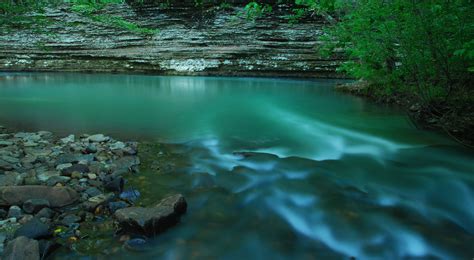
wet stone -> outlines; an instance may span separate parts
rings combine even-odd
[[[147,235],[154,235],[162,232],[178,223],[181,215],[185,213],[187,208],[187,204],[184,198],[181,194],[171,196],[167,197],[160,201],[156,206],[147,208],[141,207],[131,207],[117,210],[114,215],[122,228],[129,232]]]
[[[34,260],[40,260],[39,245],[36,240],[27,238],[28,237],[18,237],[8,243],[5,249],[2,259],[9,260],[23,259]]]
[[[56,166],[56,168],[57,170],[61,171],[72,166],[72,164],[70,163],[63,163],[65,164],[60,164]]]
[[[14,237],[18,237],[22,236],[34,239],[51,236],[51,234],[49,225],[42,222],[37,218],[33,218],[15,231]]]
[[[63,154],[57,157],[56,163],[59,167],[59,165],[68,164],[77,163],[79,161],[76,155],[72,154]]]
[[[79,196],[77,192],[67,187],[52,187],[36,185],[32,185],[28,186],[14,186],[0,187],[0,205],[22,205],[26,201],[32,199],[44,199],[49,201],[51,207],[63,207],[71,204],[78,200]]]
[[[0,159],[8,163],[12,164],[16,164],[20,162],[20,160],[18,158],[10,156],[4,155],[0,157]]]
[[[105,136],[102,134],[94,134],[96,135],[92,135],[87,138],[88,141],[93,142],[105,142],[110,140],[110,137]]]
[[[36,217],[41,219],[42,218],[47,218],[49,219],[53,217],[55,213],[55,212],[49,208],[45,208],[47,207],[43,208],[36,214]]]
[[[26,215],[25,215],[22,217],[21,218],[18,222],[18,223],[23,225],[27,223],[28,222],[33,219],[33,215],[28,214]]]
[[[116,142],[110,145],[110,149],[113,150],[124,149],[126,147],[125,143],[119,141],[117,142]]]
[[[125,249],[136,252],[146,251],[150,249],[150,247],[145,239],[139,238],[133,238],[126,241],[125,240],[124,247]]]
[[[39,181],[44,182],[48,181],[50,178],[55,177],[56,177],[60,176],[59,172],[55,171],[46,171],[37,174],[37,177]]]
[[[85,193],[90,197],[94,197],[99,195],[103,193],[97,188],[95,187],[91,187],[87,189],[86,188]]]
[[[83,208],[88,211],[94,211],[98,206],[106,204],[114,198],[114,194],[113,193],[109,193],[107,194],[101,194],[90,198],[85,202],[83,204]]]
[[[74,172],[82,173],[86,173],[89,172],[89,169],[87,165],[81,164],[75,164],[71,166],[63,169],[61,170],[61,174],[64,175],[69,176]]]
[[[59,183],[61,184],[65,184],[72,178],[65,176],[52,176],[54,177],[50,177],[47,181],[47,185],[50,186],[54,186]]]
[[[1,159],[0,160],[0,170],[3,170],[8,171],[13,169],[13,165]]]
[[[19,173],[15,172],[10,172],[10,171],[2,174],[0,173],[0,186],[10,186],[20,184],[22,180],[21,179],[19,176]]]
[[[70,215],[66,215],[61,221],[61,225],[62,224],[66,226],[70,226],[81,221],[81,219],[80,217],[73,214],[68,214]]]
[[[31,199],[26,201],[25,201],[23,205],[23,209],[27,214],[35,213],[46,207],[50,207],[50,204],[48,200],[42,199]]]
[[[13,142],[8,141],[4,141],[0,140],[0,147],[4,147],[13,145]]]
[[[9,209],[8,214],[8,218],[19,218],[23,215],[22,211],[20,207],[15,205],[16,206],[11,206]]]
[[[77,172],[72,172],[72,174],[70,176],[71,178],[76,179],[81,179],[83,175],[81,174],[83,173]]]
[[[97,147],[93,144],[91,144],[87,146],[85,150],[86,153],[89,154],[96,153],[98,151]]]
[[[116,202],[111,202],[108,204],[109,210],[113,213],[118,210],[121,209],[125,208],[129,206],[129,204],[123,201],[118,201]]]
[[[64,144],[66,144],[71,143],[75,141],[75,135],[70,135],[61,139],[59,140]]]

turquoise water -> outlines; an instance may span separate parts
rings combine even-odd
[[[333,92],[334,80],[299,80],[256,78],[169,77],[114,75],[60,74],[0,74],[0,124],[23,130],[49,130],[61,135],[72,133],[106,133],[118,138],[169,143],[165,150],[186,162],[172,167],[170,171],[147,179],[149,189],[143,192],[146,200],[159,200],[163,194],[172,190],[185,194],[189,204],[189,210],[181,224],[151,241],[152,249],[139,253],[120,250],[113,258],[140,258],[145,257],[171,259],[206,258],[235,259],[346,259],[352,256],[362,259],[410,259],[414,258],[471,259],[474,255],[474,154],[441,135],[416,129],[403,113],[393,108],[372,104],[358,98]]]

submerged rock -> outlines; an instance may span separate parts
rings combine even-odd
[[[122,192],[124,185],[124,180],[122,177],[118,177],[110,176],[110,177],[105,179],[104,182],[104,188],[109,191],[116,192]]]
[[[149,250],[150,248],[146,240],[142,238],[135,238],[125,241],[124,246],[124,248],[129,250],[137,252]]]
[[[0,147],[4,147],[13,145],[13,142],[7,141],[0,141]]]
[[[61,245],[53,241],[45,240],[40,240],[38,241],[39,245],[39,248],[41,256],[41,259],[47,259],[46,257],[50,255],[54,250],[58,249]]]
[[[21,205],[27,201],[31,199],[43,199],[49,201],[51,207],[61,207],[72,204],[78,200],[79,196],[77,192],[72,189],[68,187],[53,187],[34,185],[28,185],[24,186],[12,186],[0,187],[0,206],[15,205]]]
[[[124,200],[126,200],[133,203],[134,202],[138,199],[141,195],[139,191],[134,189],[128,189],[120,194],[119,197]]]
[[[125,208],[129,206],[129,204],[123,201],[118,201],[116,202],[110,202],[108,206],[109,210],[113,213],[118,210],[121,209]]]
[[[117,210],[114,215],[122,228],[129,232],[150,235],[154,235],[162,232],[178,223],[181,215],[185,213],[187,208],[187,204],[184,197],[180,194],[170,196],[160,201],[156,206],[148,208],[138,207],[131,207]]]
[[[40,260],[39,245],[36,240],[32,239],[22,236],[20,236],[13,240],[8,243],[4,252],[2,259],[7,260]]]

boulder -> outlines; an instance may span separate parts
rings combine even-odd
[[[148,208],[140,207],[131,207],[117,210],[114,215],[121,227],[125,230],[129,232],[147,235],[154,235],[162,232],[178,223],[181,215],[185,213],[187,208],[187,204],[184,197],[180,194],[170,196],[162,200],[156,205],[153,207]]]
[[[2,259],[7,260],[40,260],[39,245],[36,240],[27,238],[28,237],[21,236],[9,242],[5,249]]]
[[[50,227],[49,225],[42,222],[37,218],[33,218],[15,231],[14,237],[20,237],[22,236],[34,239],[45,237],[49,237],[51,234]]]
[[[53,187],[34,185],[27,185],[25,186],[12,186],[0,187],[0,206],[17,205],[23,205],[27,200],[34,199],[43,199],[49,201],[51,207],[55,208],[64,206],[69,205],[75,202],[79,199],[78,193],[72,189],[68,187]]]

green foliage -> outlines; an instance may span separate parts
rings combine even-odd
[[[261,4],[257,2],[253,1],[249,3],[244,7],[244,11],[242,15],[247,19],[250,20],[254,20],[258,18],[260,18],[267,14],[272,12],[273,9],[271,5],[265,4]]]
[[[98,1],[88,0],[72,0],[71,3],[72,3],[71,8],[72,11],[84,15],[88,16],[95,21],[102,23],[106,25],[127,30],[135,33],[149,36],[154,34],[158,32],[158,30],[141,27],[134,23],[128,21],[121,17],[109,15],[101,14],[98,12],[106,6],[110,4],[118,4],[124,2],[121,0],[102,0]]]
[[[99,22],[118,28],[124,29],[132,32],[144,35],[152,35],[158,32],[159,32],[159,30],[141,27],[134,23],[127,21],[121,17],[108,15],[94,15],[96,16],[92,16],[92,19]]]
[[[355,3],[348,3],[344,6],[338,6],[345,10],[340,22],[330,29],[326,38],[326,45],[322,51],[328,53],[337,49],[344,49],[350,59],[341,69],[358,78],[362,78],[382,86],[397,86],[406,84],[412,86],[413,91],[426,101],[437,99],[447,99],[453,91],[473,86],[474,35],[473,6],[470,0],[442,0],[424,1],[396,0],[386,1],[362,0]]]
[[[28,11],[34,10],[39,11],[47,4],[47,1],[46,1],[24,0],[20,1],[10,0],[4,0],[0,1],[0,15],[15,15],[22,14]]]

